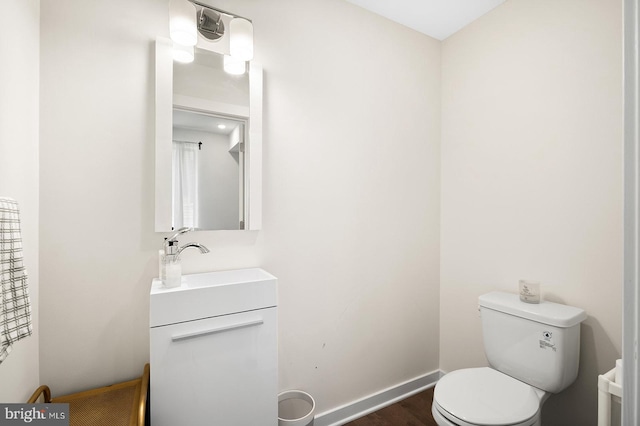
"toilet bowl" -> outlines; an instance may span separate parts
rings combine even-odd
[[[431,413],[439,426],[539,426],[542,406],[550,394],[560,392],[574,382],[578,373],[580,345],[580,323],[586,319],[586,313],[582,309],[549,302],[531,304],[520,301],[518,295],[500,292],[494,292],[480,296],[479,301],[485,353],[490,367],[461,369],[448,373],[436,383]]]
[[[535,426],[540,424],[540,418],[541,406],[550,394],[488,367],[457,370],[446,375],[439,381],[434,393],[432,408],[432,414],[438,425],[443,426],[481,426],[498,425],[521,426]]]

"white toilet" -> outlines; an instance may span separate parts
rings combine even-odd
[[[551,393],[557,393],[568,387],[577,377],[579,360],[580,324],[588,316],[582,309],[549,302],[530,304],[520,301],[518,295],[501,292],[493,292],[479,297],[485,354],[491,367],[460,369],[447,374],[436,384],[431,413],[439,426],[535,426],[541,424],[540,417],[542,405]]]

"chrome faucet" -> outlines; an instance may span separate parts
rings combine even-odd
[[[209,253],[209,249],[203,245],[193,242],[192,242],[185,244],[177,249],[176,257],[179,258],[180,254],[186,249],[190,247],[198,248],[199,249],[201,254],[204,254]]]
[[[188,227],[184,227],[179,229],[169,238],[165,238],[164,247],[165,255],[174,256],[174,260],[179,260],[179,256],[181,252],[190,247],[194,247],[199,249],[202,254],[208,253],[209,249],[203,245],[193,242],[188,243],[178,248],[178,244],[177,237],[189,231],[193,230],[193,228]]]
[[[188,227],[184,227],[179,229],[170,237],[165,239],[165,246],[170,242],[175,242],[177,241],[177,237],[185,233],[193,230],[193,228]]]

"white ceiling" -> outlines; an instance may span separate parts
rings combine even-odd
[[[241,122],[236,120],[190,111],[175,109],[173,111],[173,126],[178,128],[225,135],[231,133]],[[218,125],[222,124],[226,126],[224,129],[219,129]]]
[[[439,40],[443,40],[478,18],[506,1],[507,0],[396,0],[392,1],[386,0],[347,0],[347,1],[401,24]]]

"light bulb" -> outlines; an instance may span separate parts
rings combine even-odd
[[[170,38],[176,43],[188,46],[192,46],[196,45],[197,41],[196,10],[195,5],[187,0],[171,0],[170,5]]]
[[[253,26],[251,22],[242,18],[235,18],[231,20],[229,27],[230,39],[230,55],[238,60],[249,61],[253,59]]]

